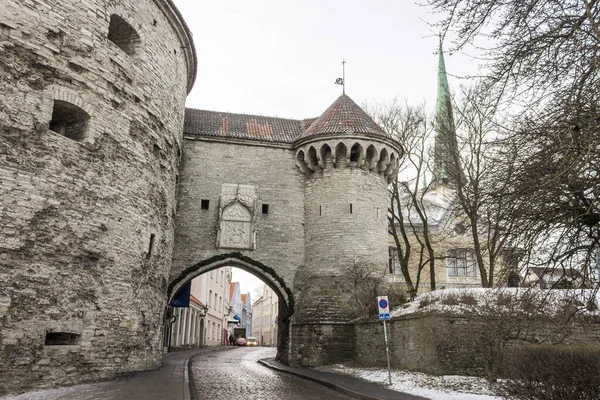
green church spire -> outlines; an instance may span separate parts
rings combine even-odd
[[[448,82],[442,46],[442,36],[440,35],[439,49],[438,72],[437,100],[436,104],[435,127],[434,170],[434,178],[437,184],[447,183],[451,184],[456,182],[452,175],[458,170],[450,167],[457,166],[452,150],[457,148],[456,133],[453,116],[452,103]]]

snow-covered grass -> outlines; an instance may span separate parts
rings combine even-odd
[[[452,375],[442,376],[434,376],[421,373],[392,370],[391,374],[392,386],[388,385],[389,379],[387,370],[379,368],[357,368],[338,364],[329,368],[333,371],[350,375],[381,384],[392,390],[420,396],[434,400],[502,400],[503,398],[494,394],[490,389],[486,380],[482,378]]]
[[[600,292],[593,290],[555,289],[511,288],[458,288],[456,289],[446,289],[425,293],[415,298],[415,300],[393,310],[390,316],[395,317],[403,315],[435,311],[440,312],[485,314],[499,312],[542,313],[546,315],[555,315],[566,310],[565,307],[570,307],[569,310],[591,315],[600,315]]]

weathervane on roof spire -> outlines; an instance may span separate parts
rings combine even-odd
[[[343,70],[343,74],[342,78],[337,78],[335,82],[335,84],[342,85],[343,87],[343,94],[345,94],[345,61],[343,58],[342,64]]]

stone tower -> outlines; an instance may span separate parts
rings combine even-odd
[[[400,145],[390,137],[347,95],[343,94],[318,118],[309,127],[295,143],[296,164],[305,177],[304,209],[305,213],[304,233],[305,237],[305,277],[298,308],[292,328],[292,343],[303,343],[294,356],[299,357],[303,364],[320,364],[353,358],[354,343],[350,340],[352,328],[347,322],[359,316],[354,302],[353,283],[353,268],[385,268],[388,259],[387,236],[388,183],[396,176],[402,151]],[[339,338],[348,338],[347,342]]]
[[[0,200],[0,393],[35,387],[70,384],[158,366],[161,360],[163,315],[172,256],[176,186],[181,149],[185,99],[195,80],[196,60],[191,35],[171,0],[39,0],[33,1],[3,0],[0,10]]]

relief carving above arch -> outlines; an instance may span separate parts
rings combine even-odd
[[[237,184],[223,184],[220,200],[219,209],[219,218],[216,248],[223,248],[255,250],[256,242],[256,228],[255,224],[256,214],[256,191],[254,186]]]

